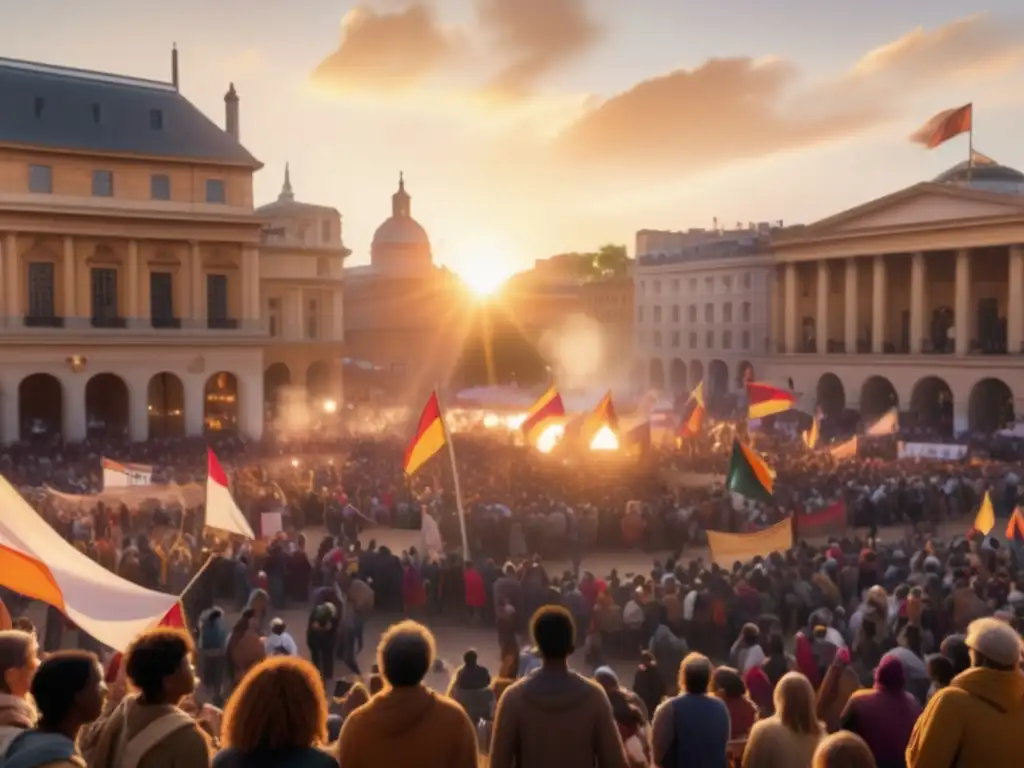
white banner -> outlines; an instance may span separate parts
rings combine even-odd
[[[965,458],[968,452],[967,445],[953,444],[931,443],[899,442],[898,447],[898,458],[934,459],[943,460],[960,460]]]
[[[120,463],[103,457],[102,461],[103,477],[103,488],[120,488],[132,486],[144,486],[152,484],[153,467],[149,465]]]
[[[261,512],[261,536],[264,540],[272,538],[283,531],[283,517],[282,512],[278,510],[279,511]]]

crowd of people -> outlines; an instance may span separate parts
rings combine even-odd
[[[857,457],[840,460],[764,434],[754,438],[777,472],[772,506],[739,501],[715,482],[681,482],[678,454],[650,451],[641,456],[550,457],[517,448],[491,434],[457,438],[470,553],[462,554],[451,467],[439,461],[408,482],[401,471],[401,442],[384,438],[294,443],[223,441],[214,447],[233,476],[233,494],[257,530],[263,510],[281,511],[284,530],[254,542],[219,542],[203,527],[203,508],[109,506],[63,508],[43,493],[36,507],[75,546],[118,574],[144,586],[185,595],[188,630],[159,628],[140,635],[122,658],[83,636],[67,651],[69,624],[51,608],[39,641],[18,595],[0,594],[10,611],[0,613],[0,766],[297,766],[394,764],[524,766],[868,766],[1010,765],[1024,740],[1024,688],[1019,641],[1024,622],[1024,572],[1015,547],[990,537],[942,536],[942,524],[953,521],[965,531],[986,490],[1003,516],[1018,504],[1019,463],[1009,460],[923,462]],[[46,486],[79,494],[98,489],[100,456],[153,464],[155,481],[194,482],[206,476],[205,442],[174,441],[122,447],[88,444],[48,452],[22,445],[0,455],[0,472],[24,490]],[[746,532],[839,502],[849,510],[850,531],[726,567],[696,556],[708,530]],[[494,623],[500,663],[493,675],[470,650],[446,686],[434,686],[435,648],[428,625],[440,618]],[[419,529],[429,513],[449,551],[412,547],[397,553],[366,539],[365,527]],[[701,478],[724,475],[728,446],[707,436],[688,446],[684,471]],[[594,550],[651,552],[650,573],[594,573],[581,565]],[[411,617],[383,634],[373,670],[358,668],[367,620],[376,614]],[[281,611],[306,608],[305,659]],[[578,649],[587,675],[570,672],[568,658]],[[636,665],[634,680],[621,682],[613,667]],[[306,540],[311,527],[321,528],[318,548]],[[886,455],[885,437],[868,454]]]

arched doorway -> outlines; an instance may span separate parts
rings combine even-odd
[[[872,376],[865,381],[861,389],[860,410],[862,420],[870,421],[884,414],[894,407],[898,407],[898,397],[894,386],[888,379],[882,376]]]
[[[1014,395],[1010,387],[1002,379],[986,378],[976,383],[970,392],[968,404],[968,424],[970,430],[989,433],[1005,427],[1015,421]]]
[[[675,358],[671,364],[670,377],[672,390],[677,396],[686,393],[688,385],[687,370],[687,366],[681,359]]]
[[[113,373],[99,373],[90,378],[85,387],[85,402],[87,435],[98,437],[125,437],[128,431],[130,398],[129,390],[123,379]]]
[[[832,373],[825,373],[819,379],[816,389],[816,400],[823,416],[837,417],[842,414],[846,403],[844,386],[838,376]]]
[[[723,360],[715,359],[710,362],[708,368],[708,393],[710,397],[717,397],[728,393],[728,366]]]
[[[744,360],[738,365],[736,379],[737,389],[744,390],[747,384],[755,380],[755,372],[752,363]]]
[[[928,376],[917,382],[912,391],[910,405],[910,409],[916,420],[916,425],[920,427],[926,427],[943,436],[949,436],[953,434],[953,397],[950,386],[942,379],[934,376]]]
[[[332,397],[330,382],[330,371],[327,363],[323,361],[315,361],[308,366],[306,374],[306,385],[308,397],[311,402],[316,402]]]
[[[147,389],[147,409],[149,420],[149,438],[176,438],[185,436],[185,418],[184,386],[181,380],[175,373],[161,372],[151,377]]]
[[[37,373],[29,376],[22,380],[18,388],[19,408],[19,433],[22,440],[46,438],[61,434],[63,430],[63,389],[60,381],[51,374]]]
[[[661,359],[652,359],[649,364],[649,376],[650,388],[658,390],[664,390],[665,386],[665,374],[663,365]]]
[[[280,406],[282,391],[290,385],[290,371],[286,364],[278,362],[271,365],[264,371],[264,395],[265,407],[268,412],[276,413]]]
[[[236,376],[232,373],[220,371],[210,376],[205,384],[204,393],[204,426],[209,431],[233,431],[237,429],[238,417],[238,384]]]
[[[695,388],[703,382],[704,378],[704,368],[703,363],[699,360],[691,361],[690,368],[690,386],[691,390]]]

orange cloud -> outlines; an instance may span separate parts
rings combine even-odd
[[[482,28],[493,38],[500,56],[504,61],[490,85],[491,89],[505,95],[523,95],[533,87],[539,79],[587,50],[600,39],[601,29],[590,17],[584,0],[476,0],[477,11]]]
[[[378,12],[364,5],[358,5],[343,19],[340,46],[318,65],[313,74],[314,81],[342,90],[401,90],[417,84],[427,76],[453,61],[461,49],[461,42],[457,35],[439,24],[431,7],[423,2],[414,2],[401,10],[390,12]]]
[[[958,78],[987,76],[1024,61],[1024,29],[980,14],[928,31],[918,29],[863,56],[846,74],[809,88],[793,63],[778,59],[760,63],[748,58],[712,59],[693,69],[683,69],[649,79],[603,101],[576,120],[556,139],[554,150],[560,159],[588,169],[610,168],[684,175],[737,161],[849,137],[901,116],[909,98]]]

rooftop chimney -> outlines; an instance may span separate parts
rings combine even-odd
[[[176,47],[176,43],[172,43],[172,83],[176,91],[179,89],[179,73],[178,52]]]
[[[239,98],[232,82],[224,98],[225,104],[225,129],[227,133],[237,140],[240,140],[239,111]]]

